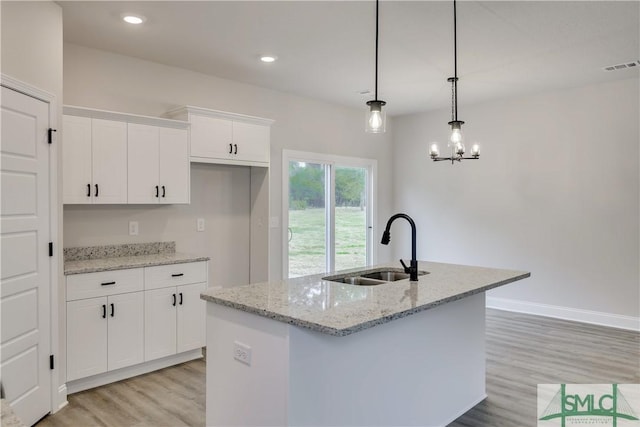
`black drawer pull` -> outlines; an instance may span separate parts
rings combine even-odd
[[[179,293],[180,297],[179,305],[182,305],[183,303],[183,293],[181,293],[183,292]]]
[[[175,306],[176,306],[176,294],[174,294],[176,293],[172,294],[173,301],[172,305]]]
[[[90,197],[91,195],[91,185],[89,184],[87,184],[87,197]]]
[[[115,285],[116,283],[116,281],[111,281],[113,282],[107,282],[101,283],[101,286]]]
[[[179,273],[177,274],[173,274],[170,276],[175,277],[180,277],[185,275],[183,273]]]
[[[166,193],[164,184],[162,187],[162,197],[164,198]]]
[[[111,317],[114,317],[115,310],[114,305],[113,303],[109,305],[111,305]]]
[[[99,189],[98,184],[95,184],[95,197],[98,197],[99,193]]]
[[[229,147],[230,147],[229,150],[229,154],[232,154],[233,152],[233,146],[230,142]]]
[[[238,148],[237,144],[234,144],[235,150],[234,149],[234,153],[236,156],[238,152]]]
[[[102,306],[102,318],[106,318],[106,306],[104,303]]]
[[[158,198],[159,196],[159,186],[156,185],[155,188],[156,192],[155,197]]]

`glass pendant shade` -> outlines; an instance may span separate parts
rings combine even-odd
[[[382,107],[386,104],[385,101],[374,100],[366,102],[370,108],[366,115],[366,131],[370,133],[381,133],[385,132],[386,128],[386,113]]]

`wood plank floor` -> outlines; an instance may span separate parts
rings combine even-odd
[[[640,383],[640,334],[632,332],[535,316],[487,309],[487,399],[455,421],[449,427],[536,427],[536,385],[542,383]],[[68,396],[69,405],[57,413],[44,418],[38,425],[43,427],[112,426],[116,427],[205,426],[205,362],[199,360]]]

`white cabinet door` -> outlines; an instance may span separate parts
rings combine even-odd
[[[147,361],[174,354],[176,353],[176,316],[177,296],[175,287],[158,289],[145,291],[144,328],[144,353],[145,361]]]
[[[92,190],[93,204],[122,204],[127,203],[127,123],[116,121],[96,119],[92,119]]]
[[[108,319],[108,370],[113,370],[144,362],[144,297],[143,292],[126,293],[108,297],[107,315]]]
[[[232,120],[204,116],[196,115],[191,115],[189,120],[191,124],[191,150],[190,155],[194,157],[211,158],[228,159],[232,157],[233,142],[232,135]]]
[[[67,307],[67,382],[88,376],[106,372],[107,368],[107,297],[102,297],[68,302]]]
[[[205,344],[205,313],[206,305],[205,301],[200,298],[200,293],[206,289],[206,283],[200,283],[196,284],[177,286],[178,299],[177,320],[177,351],[178,353],[203,347]]]
[[[159,128],[159,169],[160,203],[189,203],[190,164],[188,152],[188,133],[186,129]]]
[[[128,204],[140,203],[142,204],[157,203],[160,197],[159,174],[159,150],[158,146],[159,132],[158,127],[146,125],[128,123]]]
[[[92,157],[91,151],[92,147],[91,136],[91,118],[63,115],[63,140],[62,144],[63,158],[62,170],[63,174],[63,204],[82,204],[91,203],[92,195],[92,169],[91,165]]]
[[[233,132],[234,154],[233,158],[242,161],[251,161],[269,163],[270,159],[270,130],[269,126],[233,121]]]

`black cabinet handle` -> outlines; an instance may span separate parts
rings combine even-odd
[[[156,185],[155,188],[156,192],[155,197],[158,198],[159,196],[159,186]]]
[[[104,303],[102,306],[102,318],[106,318],[106,306]]]
[[[230,142],[229,144],[229,154],[232,154],[233,152],[233,146]]]
[[[91,195],[91,186],[88,182],[87,187],[87,197],[90,197]]]
[[[98,184],[95,184],[95,197],[98,197],[99,193],[99,189]]]
[[[111,309],[111,317],[114,317],[115,310],[113,302],[111,305],[110,303]]]
[[[180,277],[184,275],[183,273],[180,273],[176,274],[172,274],[171,277]]]
[[[115,285],[116,283],[116,281],[111,281],[113,282],[105,282],[101,283],[101,286]]]
[[[181,293],[183,292],[179,293],[180,297],[179,305],[182,305],[183,303],[183,293]]]
[[[234,154],[238,155],[237,154],[238,148],[237,144],[234,144],[235,149]]]
[[[173,297],[173,301],[172,305],[175,306],[176,306],[176,295],[175,293],[171,296]]]
[[[164,198],[166,193],[164,184],[162,187],[162,197]]]

